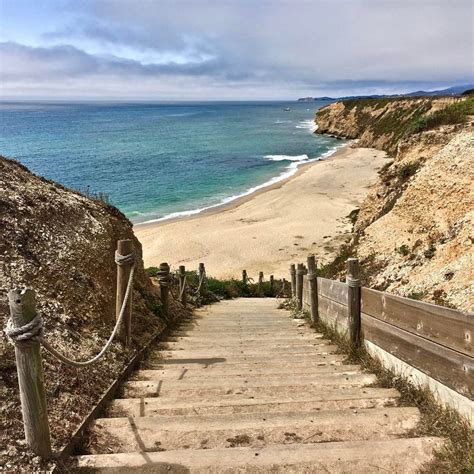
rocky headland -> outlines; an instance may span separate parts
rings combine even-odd
[[[337,259],[325,268],[329,276],[343,277],[343,263],[348,255],[359,256],[364,272],[364,284],[370,287],[463,310],[472,310],[474,306],[473,296],[474,188],[474,97],[458,97],[369,99],[356,99],[337,102],[323,108],[316,115],[317,133],[327,133],[356,140],[355,147],[371,147],[386,151],[391,160],[379,172],[378,180],[354,216],[353,236],[351,242],[342,248]]]

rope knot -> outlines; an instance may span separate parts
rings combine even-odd
[[[43,323],[41,315],[38,312],[33,319],[28,323],[20,327],[14,327],[13,322],[11,318],[9,318],[5,327],[4,331],[10,343],[14,345],[18,343],[31,341],[35,341],[40,342],[44,334]]]
[[[313,281],[317,279],[317,275],[316,273],[308,272],[307,277],[307,278],[309,281]]]
[[[120,266],[128,265],[133,264],[135,260],[135,255],[133,251],[132,253],[125,255],[123,255],[119,254],[116,250],[115,255],[115,263]]]

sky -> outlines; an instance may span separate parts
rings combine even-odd
[[[0,0],[0,98],[70,99],[205,100],[293,99],[303,96],[334,96],[385,93],[402,93],[421,89],[430,90],[474,82],[474,0]]]

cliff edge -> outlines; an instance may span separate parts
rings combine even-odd
[[[114,381],[125,365],[144,344],[166,324],[159,314],[159,295],[144,270],[140,244],[134,236],[131,223],[115,208],[97,199],[91,199],[30,173],[25,166],[0,156],[0,323],[3,327],[9,314],[7,292],[13,288],[27,286],[35,290],[37,307],[44,319],[46,340],[73,359],[84,360],[98,353],[111,333],[115,320],[116,265],[113,258],[118,239],[132,239],[136,253],[136,267],[133,292],[133,341],[131,347],[125,349],[120,342],[114,342],[110,351],[96,364],[83,368],[74,368],[64,365],[43,350],[44,371],[53,448],[57,450],[65,443],[108,386]],[[0,464],[7,470],[21,470],[31,472],[40,468],[40,461],[29,453],[23,441],[23,429],[13,348],[3,336],[0,340],[0,372],[2,380],[0,387]]]
[[[474,190],[472,184],[474,180],[474,97],[439,97],[433,98],[360,99],[337,102],[322,109],[316,114],[317,133],[329,133],[357,140],[353,146],[372,147],[386,151],[392,160],[380,170],[378,182],[373,186],[358,212],[351,244],[341,250],[341,258],[328,267],[334,276],[342,276],[342,258],[353,254],[360,258],[366,286],[471,312],[474,306],[473,295]]]

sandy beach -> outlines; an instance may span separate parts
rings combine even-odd
[[[377,170],[387,162],[385,153],[374,149],[366,148],[353,148],[346,146],[327,159],[306,165],[290,178],[230,204],[192,217],[173,221],[135,225],[133,230],[143,246],[145,266],[156,266],[166,260],[174,269],[179,265],[185,265],[187,269],[196,269],[200,261],[205,263],[208,274],[217,277],[240,277],[243,268],[247,269],[249,276],[256,277],[261,270],[267,275],[273,274],[278,278],[287,276],[289,262],[305,261],[308,254],[313,253],[322,264],[332,258],[342,242],[350,238],[351,223],[348,218],[349,213],[360,205],[377,176]]]

